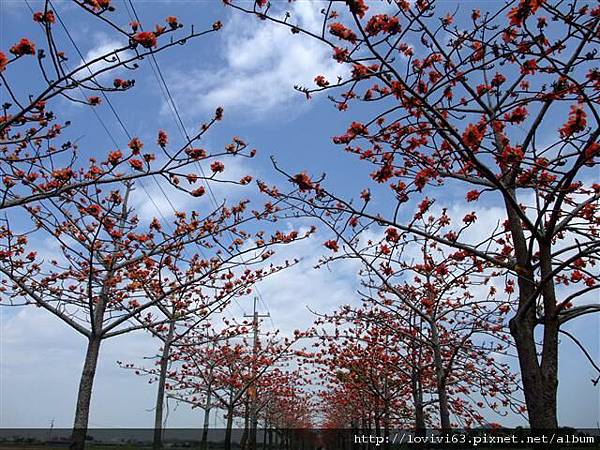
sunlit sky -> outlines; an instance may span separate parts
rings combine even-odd
[[[343,67],[332,60],[328,49],[315,42],[224,7],[220,1],[133,1],[139,16],[148,28],[174,14],[184,24],[208,29],[218,19],[225,25],[221,31],[186,43],[156,57],[188,132],[195,130],[220,106],[225,107],[225,119],[204,138],[204,147],[219,147],[238,135],[259,151],[256,159],[236,163],[231,169],[234,174],[251,174],[272,184],[286,182],[272,170],[270,155],[290,171],[326,172],[328,185],[348,196],[356,196],[367,182],[370,169],[356,162],[355,158],[331,143],[331,137],[344,131],[354,116],[339,112],[323,94],[308,100],[293,88],[297,85],[311,85],[316,74],[324,74],[332,79],[343,74]],[[84,339],[55,318],[37,308],[0,308],[0,427],[16,427],[69,427],[72,423],[77,387],[85,349]],[[272,315],[262,324],[266,329],[279,328],[285,331],[307,327],[314,319],[307,307],[325,312],[340,304],[357,302],[355,268],[345,264],[317,271],[312,268],[323,250],[322,242],[328,238],[324,230],[314,238],[284,251],[281,257],[302,257],[301,264],[260,284],[261,310]],[[143,356],[153,356],[160,346],[157,340],[140,331],[103,343],[91,407],[90,427],[151,427],[153,423],[154,385],[119,368],[116,361],[143,362]],[[144,60],[137,71],[122,70],[120,76],[137,80],[134,90],[110,97],[129,134],[153,143],[158,128],[165,129],[173,141],[183,142],[172,113],[148,60]],[[569,341],[561,347],[559,415],[561,425],[596,427],[599,419],[599,393],[589,380],[596,375]],[[60,100],[58,105],[62,119],[70,118],[74,125],[68,132],[85,155],[102,155],[116,144],[125,147],[127,136],[106,104],[96,107],[111,133],[109,137],[89,108]],[[109,30],[66,1],[52,2],[86,59],[122,44]],[[0,46],[4,50],[24,35],[41,42],[40,30],[31,19],[31,13],[24,0],[0,0],[1,29]],[[172,214],[169,203],[154,183],[146,180],[145,189],[137,189],[135,198],[140,215],[147,217]],[[22,95],[36,92],[41,83],[32,58],[10,67],[6,75]],[[198,427],[202,419],[199,411],[170,402],[167,425],[175,427]],[[287,6],[299,23],[310,28],[319,28],[319,2],[299,1]],[[571,325],[589,344],[590,354],[599,356],[598,318],[587,317]],[[166,188],[171,201],[178,208],[210,208],[208,197],[200,200],[177,194]],[[439,195],[460,215],[465,192],[448,189]],[[502,211],[491,204],[483,204],[481,228],[500,219]],[[251,296],[231,306],[230,315],[240,317],[252,310]],[[131,20],[122,0],[114,0],[116,22],[126,24]],[[246,194],[237,188],[217,187],[216,198],[238,198]],[[80,59],[60,28],[59,37],[74,64]],[[512,426],[521,423],[518,418],[489,418]],[[39,242],[41,253],[53,253],[49,242]],[[42,2],[29,1],[35,11]],[[453,10],[456,4],[448,1],[448,9]]]

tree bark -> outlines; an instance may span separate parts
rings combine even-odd
[[[89,339],[83,369],[81,374],[76,407],[75,416],[70,448],[73,450],[84,450],[88,426],[91,398],[92,391],[97,365],[101,340],[100,336],[92,335]]]
[[[244,407],[244,428],[240,443],[240,448],[243,450],[247,450],[248,446],[249,423],[249,413],[250,415],[249,408],[249,400],[247,396],[246,399]]]
[[[519,307],[517,313],[509,322],[510,332],[514,339],[519,362],[525,400],[528,412],[529,424],[532,429],[554,429],[558,428],[557,411],[558,364],[558,336],[559,324],[555,313],[556,303],[554,281],[549,275],[552,271],[551,260],[551,242],[539,242],[540,260],[540,277],[547,280],[542,288],[542,296],[544,304],[544,329],[541,353],[541,364],[538,359],[535,336],[535,329],[537,322],[534,274],[529,256],[529,246],[520,219],[509,202],[505,200],[511,234],[515,251],[516,262],[520,268],[518,281]]]
[[[435,323],[431,323],[432,344],[434,356],[434,365],[436,373],[436,387],[438,398],[440,421],[442,431],[450,431],[451,429],[450,415],[445,381],[446,377],[441,352],[441,347],[439,339],[439,333]]]
[[[411,389],[412,393],[415,412],[415,434],[418,436],[425,436],[425,422],[423,402],[423,395],[421,387],[420,376],[420,369],[417,367],[413,367],[411,375]]]
[[[224,443],[224,449],[227,450],[231,450],[231,440],[233,421],[233,416],[234,410],[233,406],[229,406],[227,411],[226,424],[225,438]]]
[[[154,431],[153,444],[153,450],[161,450],[163,447],[163,414],[164,408],[165,388],[170,352],[175,326],[175,322],[173,321],[169,324],[169,329],[167,337],[165,341],[160,361],[160,369],[155,408]]]
[[[211,386],[209,383],[207,390],[206,403],[205,401],[204,413],[203,430],[201,444],[201,450],[208,450],[208,439],[209,423],[211,407],[211,403],[212,399],[211,400],[212,393]]]
[[[262,441],[262,450],[266,450],[268,426],[267,420],[265,419],[264,423],[264,427]]]

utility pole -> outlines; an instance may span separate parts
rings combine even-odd
[[[250,403],[250,414],[249,445],[249,450],[257,450],[257,437],[258,415],[257,392],[255,384],[249,388],[248,392]],[[244,317],[252,317],[253,321],[253,355],[254,359],[253,364],[253,377],[256,377],[257,369],[256,361],[259,344],[259,318],[270,317],[270,314],[264,314],[260,315],[257,310],[257,302],[258,298],[255,295],[253,305],[253,315],[244,315]],[[256,383],[256,378],[253,382]]]

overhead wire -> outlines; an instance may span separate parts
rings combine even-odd
[[[49,5],[53,8],[57,19],[74,48],[84,64],[87,65],[86,59],[73,38],[55,5],[53,5],[51,0],[48,0]],[[101,94],[112,112],[123,131],[130,141],[132,136],[110,99],[103,90]],[[148,198],[158,213],[161,219],[168,227],[170,223],[142,180],[139,178],[140,185]],[[92,108],[93,113],[115,147],[119,147],[118,143],[106,124],[99,114],[96,108]],[[161,193],[171,208],[174,214],[177,212],[175,207],[158,181],[155,175],[151,176],[157,185]],[[203,258],[206,259],[206,256],[202,250],[201,246],[198,245],[198,249]],[[94,75],[91,69],[88,65],[87,69],[90,75]],[[33,14],[33,10],[27,0],[26,1],[29,8]],[[243,314],[245,312],[238,302],[238,306]],[[79,90],[83,92],[82,86],[78,86]]]
[[[154,64],[150,64],[153,69],[155,76],[163,94],[172,112],[173,116],[176,120],[177,127],[187,143],[191,140],[181,115],[157,60],[154,54],[151,52],[151,59]],[[132,21],[136,20],[143,31],[142,22],[133,4],[132,0],[122,0]],[[276,329],[267,303],[259,290],[258,286],[253,286],[259,300],[266,309],[270,319],[274,331]],[[207,183],[209,195],[214,206],[218,209],[218,202],[210,183]],[[196,164],[204,178],[207,178],[202,165],[196,161]],[[233,234],[228,229],[228,232],[233,241]],[[247,267],[246,263],[241,256],[242,264]],[[131,8],[131,13],[127,4],[127,2]],[[133,17],[131,14],[133,11]]]

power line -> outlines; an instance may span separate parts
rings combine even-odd
[[[56,16],[67,36],[83,63],[87,65],[85,58],[69,31],[61,17],[55,5],[49,0],[49,4],[54,10]],[[128,139],[132,140],[132,135],[126,127],[124,122],[119,115],[116,109],[104,91],[100,91],[102,95],[109,107]],[[141,179],[140,184],[144,192],[155,208],[163,221],[168,227],[170,224],[159,206],[154,199]],[[117,148],[119,146],[113,135],[109,130],[108,127],[94,107],[91,109],[110,139]],[[171,201],[158,181],[155,175],[151,175],[163,196],[173,211],[176,214],[176,209]],[[202,257],[206,259],[206,255],[202,252],[202,247],[198,245],[198,249]],[[239,304],[236,299],[233,299],[244,315],[244,310]],[[92,71],[88,65],[87,69],[95,83]],[[26,0],[29,9],[33,14],[33,10]],[[79,90],[83,93],[83,89],[78,85]],[[186,252],[185,247],[183,252]]]
[[[191,140],[179,111],[160,67],[154,53],[150,54],[153,64],[150,64],[162,92],[165,97],[176,120],[176,124],[179,130],[186,142],[190,142]],[[143,30],[140,18],[133,4],[132,0],[122,0],[131,19],[135,19],[138,23],[141,29]],[[206,182],[208,189],[210,198],[215,208],[218,208],[218,202],[210,184]],[[266,310],[270,313],[268,305],[259,290],[258,286],[253,287],[260,301],[264,306]],[[197,160],[196,164],[200,171],[202,176],[206,179],[206,175],[202,166]],[[240,258],[246,267],[248,266],[241,255]],[[228,232],[233,241],[233,235],[229,229]],[[134,17],[132,17],[127,2],[128,2]],[[276,328],[271,318],[271,323],[274,329]]]

